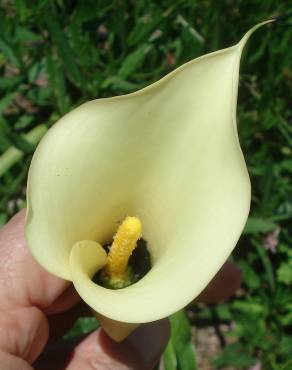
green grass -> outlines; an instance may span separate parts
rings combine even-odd
[[[204,53],[228,46],[238,41],[247,29],[274,14],[288,12],[287,1],[243,1],[237,0],[207,1],[101,1],[89,0],[80,2],[37,0],[32,8],[27,0],[15,1],[3,0],[0,6],[0,155],[8,150],[13,152],[0,170],[0,223],[5,223],[12,215],[25,206],[25,187],[28,168],[36,142],[29,139],[29,132],[41,124],[49,128],[60,116],[86,100],[131,92],[151,83],[183,63]],[[213,360],[214,367],[219,369],[230,365],[237,369],[245,369],[260,360],[265,370],[289,369],[292,350],[291,326],[292,322],[292,293],[289,286],[292,282],[291,248],[292,190],[292,119],[291,100],[292,78],[292,20],[288,17],[277,24],[257,32],[249,43],[242,61],[238,111],[238,124],[241,143],[252,181],[252,206],[249,222],[232,258],[240,265],[244,276],[242,293],[229,302],[203,308],[193,307],[194,325],[203,318],[206,325],[214,325],[214,321],[232,323],[228,336],[234,336],[235,343],[222,346],[222,353]]]

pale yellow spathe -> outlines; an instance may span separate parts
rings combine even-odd
[[[236,107],[240,58],[242,49],[248,37],[259,26],[255,26],[237,45],[199,58],[184,65],[154,84],[133,94],[88,102],[65,116],[48,132],[36,150],[29,173],[28,188],[28,211],[26,225],[26,238],[31,251],[41,265],[54,274],[72,281],[84,301],[100,314],[112,320],[135,324],[157,320],[171,314],[185,306],[201,292],[223,264],[236,244],[248,216],[250,201],[250,182],[238,139],[236,123]],[[153,267],[145,277],[132,286],[119,290],[108,290],[90,281],[93,273],[104,265],[106,256],[99,244],[110,242],[119,222],[129,215],[136,215],[143,223],[143,238],[147,240],[151,252]]]

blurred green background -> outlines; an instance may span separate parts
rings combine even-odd
[[[87,100],[132,92],[153,82],[187,61],[208,52],[232,45],[253,25],[273,15],[289,12],[288,1],[195,0],[175,1],[107,1],[87,0],[83,1],[39,0],[32,2],[25,0],[1,0],[0,8],[0,223],[4,224],[12,215],[25,206],[25,190],[28,167],[37,141],[48,127],[69,110]],[[245,51],[241,67],[238,112],[238,125],[241,143],[252,181],[252,206],[249,220],[232,258],[242,269],[244,281],[242,287],[232,299],[227,302],[214,305],[195,305],[171,318],[173,333],[172,338],[161,363],[164,370],[221,369],[292,370],[292,248],[291,220],[292,216],[292,113],[291,100],[292,78],[292,17],[287,17],[278,23],[259,30],[251,39]],[[79,320],[67,337],[89,330],[96,324],[90,319]],[[197,365],[194,360],[194,345]]]

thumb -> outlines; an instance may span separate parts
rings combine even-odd
[[[13,370],[17,369],[26,370],[33,370],[32,368],[27,362],[20,358],[14,355],[4,351],[0,350],[0,356],[1,370]]]
[[[56,370],[120,370],[151,370],[157,363],[167,344],[169,336],[169,324],[167,319],[142,325],[125,340],[119,344],[112,340],[100,329],[92,333],[83,340],[72,350],[72,347],[66,349],[59,347],[51,348],[46,354],[42,355],[40,359],[35,365],[35,370],[48,370],[53,368]]]

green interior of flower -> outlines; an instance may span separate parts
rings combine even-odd
[[[125,278],[123,279],[115,280],[111,279],[100,270],[93,276],[92,281],[99,285],[109,289],[121,289],[131,285],[135,283],[145,276],[151,268],[151,257],[147,247],[147,242],[142,238],[137,241],[137,245],[130,257],[127,269]],[[103,247],[106,251],[108,253],[111,243],[109,243]]]

